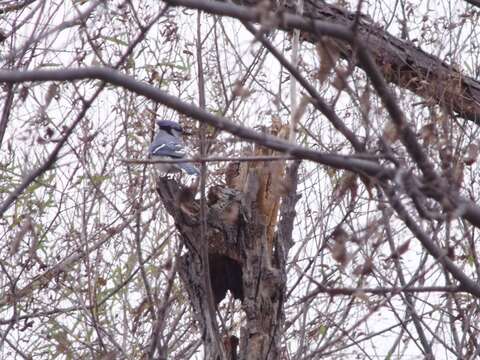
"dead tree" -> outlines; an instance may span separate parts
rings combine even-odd
[[[269,161],[271,162],[231,163],[226,174],[226,185],[214,185],[209,188],[206,215],[207,226],[205,239],[200,238],[200,205],[187,188],[172,179],[160,178],[157,183],[157,191],[166,209],[174,219],[176,227],[188,251],[181,258],[179,264],[179,274],[190,299],[196,319],[201,330],[206,355],[210,359],[218,359],[220,352],[215,347],[214,335],[209,327],[209,322],[214,321],[216,316],[208,313],[208,291],[205,286],[200,246],[208,246],[209,274],[215,306],[219,304],[229,290],[234,298],[241,301],[246,320],[241,329],[240,341],[231,334],[222,334],[224,350],[228,359],[279,359],[281,352],[280,336],[282,332],[284,317],[283,309],[286,280],[285,262],[292,243],[293,222],[295,215],[295,205],[299,197],[296,193],[299,162],[295,161],[286,169],[283,161]],[[264,155],[272,152],[265,149],[257,149],[254,153]]]

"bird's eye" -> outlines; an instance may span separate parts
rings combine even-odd
[[[171,127],[162,127],[161,129],[167,133],[173,136],[174,135],[173,130]]]

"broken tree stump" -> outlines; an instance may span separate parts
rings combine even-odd
[[[285,267],[288,251],[292,245],[292,232],[295,213],[295,205],[299,197],[296,193],[297,184],[296,179],[299,163],[295,160],[286,172],[286,181],[284,177],[284,162],[277,160],[275,165],[258,162],[252,165],[244,163],[235,164],[227,172],[227,185],[214,185],[209,188],[205,205],[206,225],[205,239],[201,238],[200,202],[196,200],[189,189],[172,179],[158,178],[157,191],[166,209],[173,218],[181,239],[187,250],[178,263],[179,274],[188,295],[201,330],[207,358],[218,359],[221,353],[236,359],[279,359],[281,350],[280,337],[283,326],[283,304],[285,299],[286,275]],[[215,333],[209,326],[216,316],[209,314],[208,292],[205,288],[201,247],[208,247],[209,274],[215,308],[224,298],[229,290],[235,299],[241,301],[246,320],[242,327],[239,341],[238,354],[228,353],[232,348],[235,353],[238,346],[229,346],[229,350],[220,352],[214,347],[220,345],[226,347],[224,339],[214,339]],[[288,191],[280,191],[276,184],[281,181]],[[272,154],[262,149],[261,155]]]

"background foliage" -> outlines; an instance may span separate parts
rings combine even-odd
[[[151,166],[125,161],[145,158],[157,118],[177,120],[194,135],[186,139],[194,155],[198,149],[198,122],[122,88],[91,79],[77,81],[1,83],[0,200],[4,201],[35,168],[41,167],[62,140],[66,140],[52,166],[21,193],[0,220],[0,358],[146,358],[159,309],[166,313],[159,332],[170,358],[201,358],[201,337],[192,318],[188,299],[174,270],[175,259],[182,251],[173,226],[155,192]],[[294,246],[289,256],[284,341],[285,358],[352,358],[418,359],[430,346],[437,358],[473,358],[479,351],[478,298],[461,289],[451,275],[424,248],[391,207],[373,179],[305,160],[301,167]],[[132,78],[155,86],[187,102],[198,104],[197,46],[201,49],[206,91],[206,110],[247,127],[269,126],[274,121],[289,123],[297,110],[299,121],[295,141],[299,145],[331,154],[353,154],[352,146],[312,104],[299,111],[305,92],[300,86],[292,87],[292,77],[238,20],[201,13],[199,38],[196,11],[152,1],[30,1],[0,1],[0,62],[3,70],[57,69],[93,66],[112,67]],[[463,218],[461,208],[446,210],[428,200],[424,205],[431,218],[422,216],[406,192],[410,185],[400,176],[419,174],[366,73],[339,57],[334,45],[325,40],[323,45],[300,42],[298,56],[292,54],[295,34],[270,29],[266,37],[286,58],[298,63],[298,70],[316,89],[366,148],[365,157],[386,162],[382,140],[390,146],[391,154],[401,169],[394,187],[407,210],[430,237],[471,279],[479,279],[478,229]],[[479,69],[478,8],[463,1],[386,1],[362,1],[360,9],[389,33],[446,61],[451,67],[476,80]],[[426,153],[448,185],[473,202],[479,202],[478,124],[458,117],[432,100],[395,87],[396,100]],[[240,155],[249,144],[240,138],[208,128],[209,154],[228,158]],[[238,335],[241,322],[240,303],[228,298],[221,304],[218,316],[221,329]],[[207,185],[222,182],[226,162],[209,163]],[[336,4],[355,12],[357,1],[340,1]],[[71,124],[77,124],[71,136],[67,134]],[[422,344],[420,330],[428,345]]]

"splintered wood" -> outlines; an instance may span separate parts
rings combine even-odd
[[[281,197],[284,195],[288,187],[285,180],[285,160],[275,160],[271,161],[234,162],[230,163],[225,174],[227,186],[240,191],[246,195],[248,199],[256,203],[257,215],[262,217],[262,221],[266,227],[266,242],[267,258],[271,261],[275,231],[278,220],[278,215]],[[288,139],[289,133],[289,126],[282,124],[278,119],[273,119],[270,129],[263,127],[262,131],[284,139]],[[257,145],[252,149],[246,149],[242,155],[247,156],[271,156],[280,155],[276,151]]]

